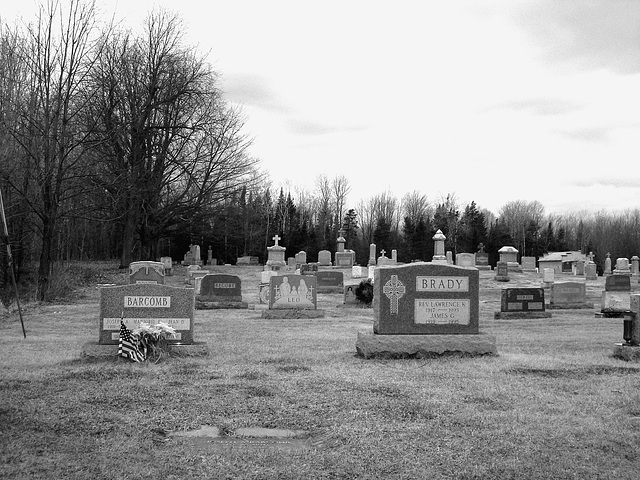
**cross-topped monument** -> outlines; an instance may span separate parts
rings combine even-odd
[[[391,275],[391,278],[385,284],[383,288],[383,292],[390,300],[390,314],[394,315],[398,315],[398,300],[406,293],[406,289],[403,283],[399,281],[397,275]]]
[[[267,270],[278,270],[286,265],[285,258],[285,254],[286,248],[277,244],[281,238],[277,234],[272,238],[275,243],[272,247],[267,247],[268,253],[268,258],[266,264]]]

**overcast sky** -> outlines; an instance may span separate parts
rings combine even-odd
[[[317,175],[345,175],[350,181],[349,207],[357,207],[358,200],[389,191],[400,199],[407,191],[419,190],[435,201],[453,192],[463,208],[470,200],[497,213],[502,205],[511,200],[539,200],[549,212],[640,209],[640,0],[549,0],[323,1],[195,0],[136,2],[100,2],[106,18],[113,13],[127,26],[136,27],[155,4],[181,14],[189,43],[197,44],[220,76],[229,102],[242,106],[246,119],[245,133],[254,139],[250,154],[260,159],[276,187],[313,190]],[[1,9],[7,20],[17,15],[32,18],[32,0],[23,0]]]

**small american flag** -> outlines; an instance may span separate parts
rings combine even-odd
[[[121,320],[121,324],[119,338],[119,342],[118,355],[132,360],[136,362],[142,362],[146,359],[143,354],[139,349],[137,343],[137,335],[133,335],[131,331],[127,329],[122,319]]]

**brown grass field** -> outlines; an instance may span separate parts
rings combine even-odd
[[[258,310],[196,310],[195,338],[209,343],[209,357],[173,357],[156,364],[136,364],[120,358],[93,360],[79,358],[84,342],[98,340],[98,283],[126,283],[115,263],[81,267],[95,272],[89,285],[77,291],[72,300],[53,304],[23,304],[27,338],[23,339],[16,308],[12,307],[2,314],[0,397],[0,478],[254,479],[437,479],[441,478],[554,479],[640,479],[640,365],[612,358],[613,344],[622,341],[622,319],[596,318],[604,279],[587,283],[587,294],[596,304],[594,310],[554,310],[552,319],[496,320],[492,316],[500,307],[500,291],[503,287],[540,286],[541,276],[532,273],[514,274],[510,284],[496,284],[492,272],[481,272],[480,301],[480,330],[496,336],[499,356],[471,358],[443,357],[434,359],[366,360],[355,355],[356,332],[372,330],[372,309],[341,308],[342,295],[319,295],[319,308],[326,310],[325,318],[309,320],[264,320]],[[236,432],[249,426],[306,432],[299,443],[240,441]],[[243,282],[243,298],[252,305],[258,303],[259,267],[217,267],[217,271],[239,275]],[[202,424],[218,428],[226,442],[194,441],[171,434],[197,430]],[[184,285],[184,267],[166,280],[169,285]],[[638,283],[632,283],[633,292],[640,291]]]

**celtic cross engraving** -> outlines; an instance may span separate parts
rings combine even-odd
[[[390,300],[390,314],[397,315],[398,313],[398,300],[403,296],[406,291],[404,284],[398,280],[398,275],[391,275],[391,278],[385,284],[383,288],[383,292]]]

